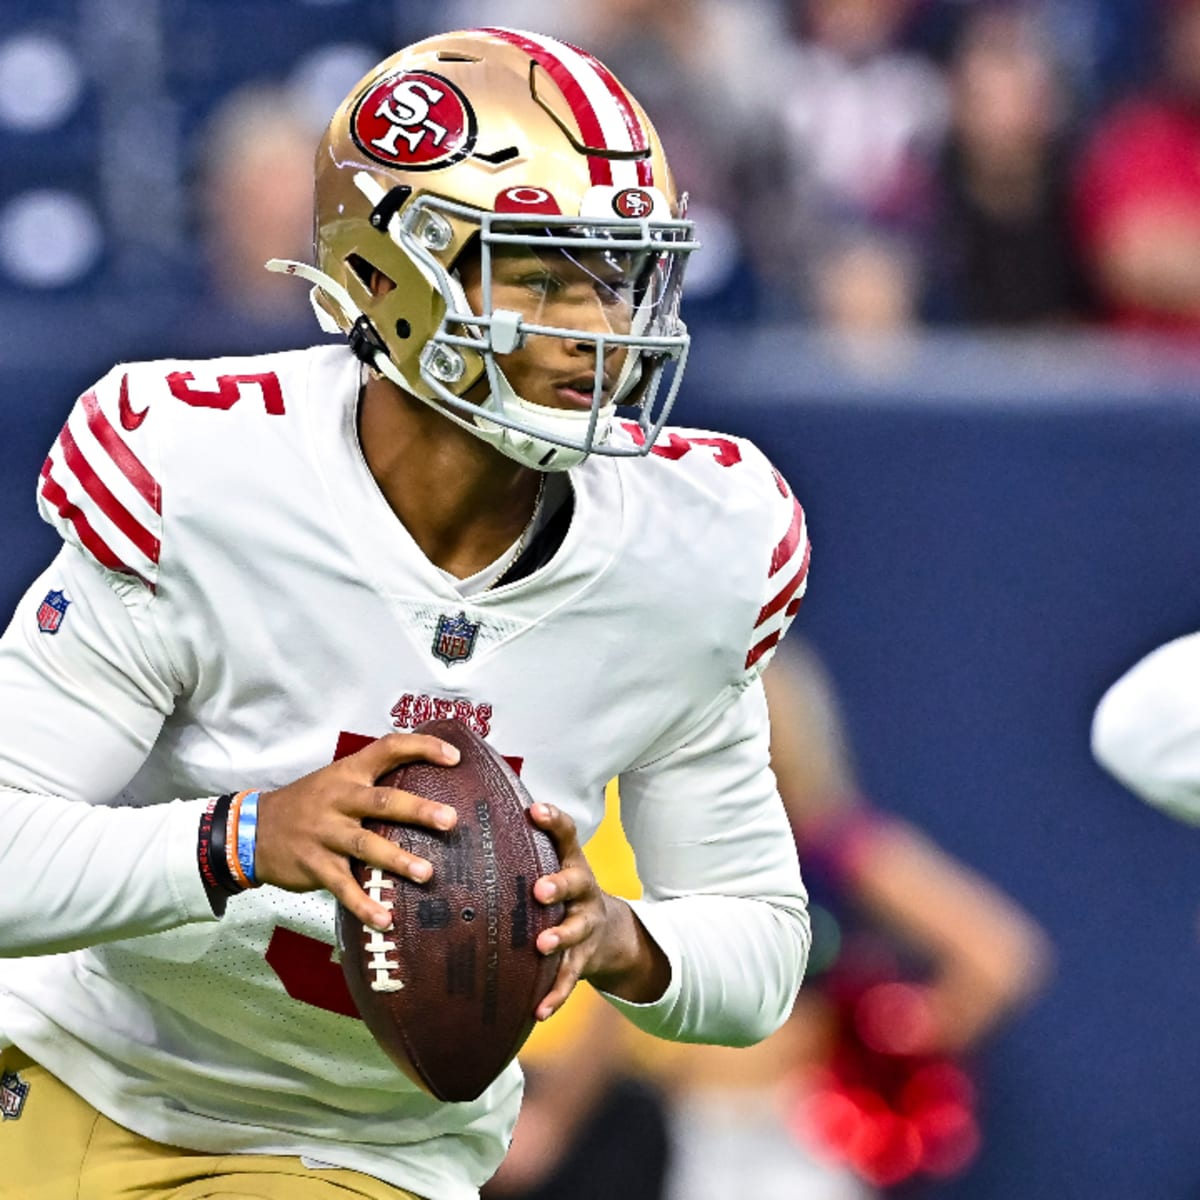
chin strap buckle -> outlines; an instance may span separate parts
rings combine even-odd
[[[374,367],[377,355],[387,353],[386,347],[369,318],[364,314],[360,314],[347,334],[350,348],[356,357],[368,366]]]

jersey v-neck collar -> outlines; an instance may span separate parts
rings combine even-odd
[[[575,511],[561,545],[549,560],[529,575],[465,597],[454,580],[430,561],[388,504],[364,457],[356,428],[360,385],[359,363],[348,350],[337,346],[313,348],[304,415],[311,451],[346,544],[350,546],[364,574],[381,593],[399,596],[422,594],[449,607],[465,604],[484,609],[495,606],[518,608],[525,619],[534,619],[592,584],[612,562],[622,541],[625,506],[620,474],[612,460],[590,460],[571,472]],[[598,503],[607,511],[606,519],[596,519],[595,510]]]

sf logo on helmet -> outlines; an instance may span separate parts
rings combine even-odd
[[[650,214],[654,207],[654,198],[646,191],[639,188],[627,188],[616,194],[612,201],[614,210],[623,217],[640,219]]]
[[[384,80],[367,91],[356,104],[351,121],[351,129],[357,145],[372,158],[389,166],[418,170],[437,169],[459,161],[473,149],[476,132],[475,114],[465,96],[448,80],[432,72],[405,72]]]

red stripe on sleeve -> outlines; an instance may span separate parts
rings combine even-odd
[[[804,524],[805,516],[798,500],[793,499],[793,509],[792,520],[788,530],[773,552],[769,569],[769,577],[777,573],[790,559],[798,546]]]
[[[47,465],[42,472],[43,483],[41,490],[47,501],[54,506],[62,517],[73,524],[83,545],[101,565],[117,572],[140,577],[137,572],[124,563],[90,525],[84,513],[71,503],[64,490],[51,476]]]
[[[787,585],[760,610],[755,624],[756,628],[766,620],[785,607],[797,590],[804,582],[807,576],[809,566],[811,549],[810,545],[806,545],[805,553],[800,569]]]
[[[782,636],[782,631],[776,631],[755,645],[748,653],[744,665],[746,670],[751,667],[767,652],[777,645]]]
[[[160,540],[133,516],[94,471],[79,448],[68,426],[64,427],[59,439],[65,463],[100,509],[127,538],[153,562],[158,563],[161,549]]]
[[[511,30],[491,27],[482,31],[518,47],[527,53],[546,70],[566,98],[578,125],[583,143],[590,148],[609,149],[599,119],[587,95],[570,70],[559,58],[537,43]],[[611,165],[606,159],[596,156],[589,156],[589,169],[592,185],[612,185]]]
[[[98,404],[95,393],[91,392],[84,395],[81,399],[89,428],[117,466],[157,514],[161,512],[161,493],[158,483],[140,460],[111,425]]]

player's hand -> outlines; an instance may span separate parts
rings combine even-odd
[[[544,904],[561,903],[566,907],[562,922],[538,935],[537,948],[543,955],[563,950],[556,981],[534,1013],[540,1021],[550,1016],[564,1003],[579,979],[588,979],[596,988],[636,1003],[648,1003],[660,998],[670,981],[670,967],[665,956],[626,902],[601,890],[581,848],[574,820],[555,806],[537,802],[529,809],[533,821],[554,839],[560,862],[560,871],[537,879],[533,891],[535,899]]]
[[[392,733],[345,757],[275,791],[263,792],[259,798],[255,868],[258,880],[297,893],[325,888],[363,923],[383,930],[391,924],[391,913],[366,895],[354,880],[347,860],[352,857],[392,874],[423,883],[432,876],[432,865],[362,827],[363,818],[419,825],[443,831],[452,828],[458,819],[454,809],[397,788],[379,787],[375,781],[401,764],[417,761],[453,766],[461,755],[456,747],[428,735]]]

